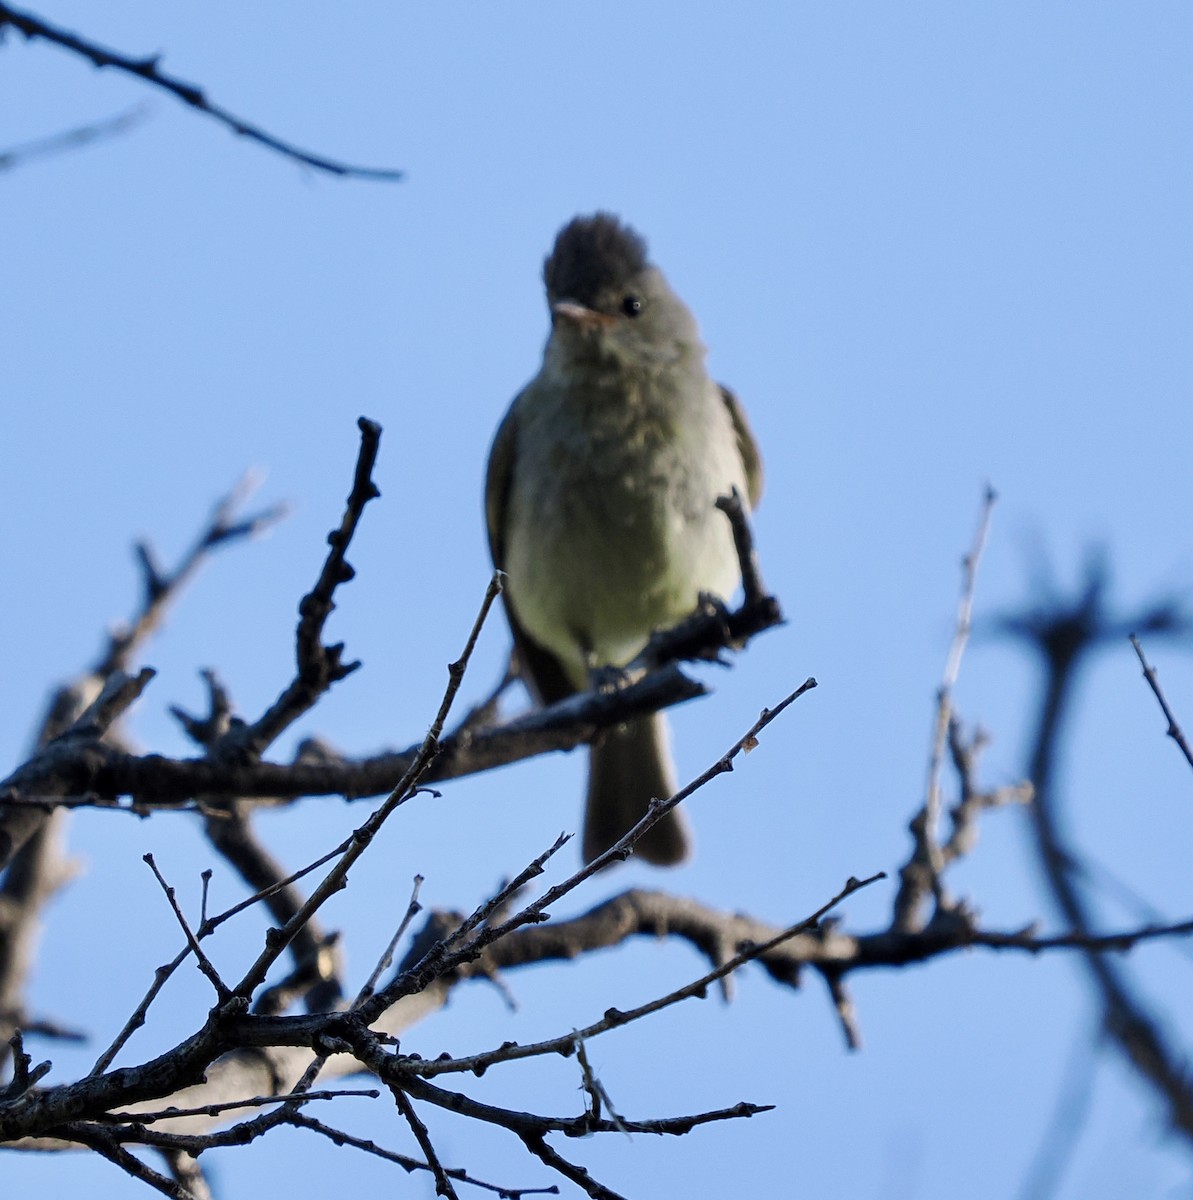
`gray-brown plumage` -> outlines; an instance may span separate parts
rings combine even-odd
[[[551,703],[587,687],[594,668],[623,666],[638,654],[654,630],[671,626],[694,610],[702,592],[728,599],[741,581],[730,528],[714,501],[734,486],[756,507],[761,491],[761,460],[743,413],[733,394],[708,378],[695,319],[648,258],[644,240],[611,215],[576,218],[561,230],[543,271],[553,323],[539,374],[516,396],[498,430],[490,454],[486,483],[486,518],[493,563],[508,575],[504,597],[521,675],[541,703]],[[664,719],[660,713],[610,729],[591,749],[583,854],[589,862],[614,843],[644,814],[651,797],[665,797],[676,789]],[[655,864],[676,864],[691,852],[686,825],[675,810],[638,842],[637,853]]]

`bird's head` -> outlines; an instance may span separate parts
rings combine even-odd
[[[552,320],[552,337],[563,341],[566,354],[582,358],[615,359],[626,366],[647,368],[672,362],[694,352],[703,353],[693,315],[671,289],[661,271],[648,261],[646,243],[634,230],[606,212],[575,218],[561,230],[544,265],[544,279]]]

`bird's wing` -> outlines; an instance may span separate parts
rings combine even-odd
[[[760,453],[743,408],[734,393],[724,385],[719,385],[722,398],[729,412],[736,434],[738,447],[745,471],[749,503],[751,510],[758,508],[763,488],[763,468]]]
[[[504,527],[509,498],[516,447],[517,397],[498,426],[490,451],[486,470],[485,493],[485,511],[488,540],[493,563],[499,569],[505,569]]]
[[[485,495],[486,524],[491,557],[496,568],[506,570],[505,531],[516,454],[518,397],[517,396],[497,429],[491,449],[486,472]],[[504,607],[514,640],[514,658],[520,677],[541,704],[550,704],[574,694],[576,690],[556,657],[532,639],[521,626],[506,593]]]

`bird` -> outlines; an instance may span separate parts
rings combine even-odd
[[[506,575],[502,599],[514,641],[514,667],[537,703],[548,705],[585,690],[635,659],[655,631],[675,625],[710,597],[728,602],[741,580],[730,524],[715,502],[736,488],[751,511],[762,496],[762,464],[758,447],[738,398],[708,375],[697,320],[650,259],[644,238],[613,214],[601,211],[572,219],[559,231],[542,270],[551,324],[540,370],[514,398],[496,431],[488,459],[485,486],[486,525],[493,564]],[[652,798],[668,798],[677,788],[665,716],[656,712],[606,729],[590,746],[582,857],[588,864],[616,843],[645,814]],[[676,865],[689,857],[693,842],[679,808],[667,812],[635,845],[636,856],[657,865]]]

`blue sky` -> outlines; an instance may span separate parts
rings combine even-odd
[[[993,635],[991,619],[1029,601],[1042,562],[1070,588],[1091,545],[1105,548],[1122,608],[1188,593],[1193,299],[1190,10],[1185,4],[852,4],[488,6],[297,5],[95,6],[59,0],[39,15],[131,53],[163,52],[164,66],[271,131],[331,156],[409,171],[399,185],[336,182],[292,166],[131,82],[10,34],[0,52],[0,149],[151,100],[151,118],[127,137],[0,175],[4,219],[0,525],[7,666],[0,681],[2,759],[18,762],[49,686],[91,660],[103,628],[136,602],[130,542],[146,534],[168,559],[181,552],[213,499],[250,465],[267,471],[263,501],[288,500],[294,514],[267,539],[225,554],[195,583],[146,657],[159,671],[132,724],[146,748],[184,751],[166,706],[201,704],[200,667],[216,667],[244,713],[256,714],[289,678],[296,601],[313,579],[349,483],[360,413],[386,426],[377,476],[384,498],[367,513],[329,632],[365,663],[303,726],[354,753],[415,741],[429,721],[489,577],[479,497],[487,444],[508,400],[536,369],[547,324],[538,271],[557,228],[575,213],[607,207],[633,223],[701,322],[713,370],[742,396],[763,448],[769,482],[756,525],[764,573],[790,618],[712,680],[717,694],[673,717],[680,776],[693,777],[807,674],[820,680],[738,770],[694,798],[695,863],[671,874],[629,866],[574,897],[573,912],[628,886],[660,887],[781,923],[815,910],[849,875],[898,870],[923,787],[932,714],[966,549],[987,479],[1001,492],[978,596],[979,632],[957,690],[962,715],[992,732],[984,778],[997,785],[1022,776],[1037,681],[1031,660]],[[847,1054],[817,979],[792,995],[747,972],[732,1007],[710,1000],[599,1042],[594,1060],[621,1111],[648,1117],[753,1099],[778,1111],[674,1141],[597,1139],[566,1149],[629,1196],[747,1194],[916,1199],[1020,1196],[1075,1056],[1094,1054],[1090,999],[1076,962],[970,955],[854,981],[865,1050]],[[573,754],[449,785],[440,801],[407,806],[328,915],[345,930],[354,980],[366,974],[422,872],[425,903],[467,908],[578,820],[583,762]],[[1125,644],[1106,649],[1087,678],[1064,759],[1067,824],[1099,867],[1176,920],[1189,915],[1193,786]],[[151,849],[184,895],[213,857],[190,818],[80,815],[70,840],[86,871],[52,909],[34,1001],[106,1043],[178,937],[140,855]],[[431,1055],[559,1033],[683,983],[702,966],[681,946],[642,945],[511,978],[520,1012],[477,985],[408,1038]],[[1087,1117],[1056,1200],[1187,1195],[1189,1158],[1165,1135],[1162,1116],[1112,1056],[1096,1052]],[[1019,812],[987,816],[978,848],[953,879],[995,929],[1052,919]],[[393,1179],[381,1163],[285,1134],[216,1163],[226,1200],[257,1195],[265,1179],[312,1197],[350,1176],[362,1189]],[[329,847],[365,810],[315,800],[261,822],[276,852],[296,867]],[[516,1146],[431,1117],[443,1156],[511,1186],[542,1182]],[[124,1197],[131,1187],[105,1164],[6,1157],[4,1175],[22,1187]],[[1157,947],[1130,958],[1174,1037],[1193,1038],[1184,951]],[[485,1096],[560,1112],[577,1103],[571,1063],[486,1077]],[[208,1004],[201,980],[184,980],[134,1048],[145,1055],[191,1029]],[[1173,703],[1193,726],[1193,674],[1186,646],[1150,645]],[[482,641],[464,699],[480,696],[501,669],[506,633],[495,620]],[[890,884],[846,904],[848,927],[873,930],[889,915]],[[354,1111],[354,1127],[395,1148],[409,1148],[389,1107]],[[253,950],[260,929],[247,921],[215,953],[230,971]],[[1107,890],[1101,909],[1115,927],[1141,918]],[[58,1080],[92,1059],[53,1046]]]

